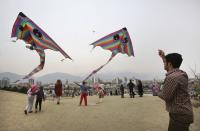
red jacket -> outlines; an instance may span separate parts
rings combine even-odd
[[[62,96],[62,84],[55,84],[55,92],[56,96]]]

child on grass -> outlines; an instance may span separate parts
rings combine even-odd
[[[41,85],[39,89],[40,90],[36,93],[36,97],[35,108],[35,113],[37,113],[37,107],[39,103],[39,113],[41,110],[42,104],[42,100],[46,101],[45,100],[44,94],[43,90],[43,88]]]

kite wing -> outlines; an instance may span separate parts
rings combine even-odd
[[[113,59],[115,55],[119,53],[126,54],[129,56],[134,56],[134,54],[131,39],[128,32],[126,28],[123,28],[106,36],[98,40],[91,44],[93,47],[94,48],[97,46],[99,46],[103,48],[104,49],[109,50],[113,53],[112,54],[109,60],[103,65],[102,65],[98,68],[92,71],[84,80],[85,81],[94,74],[96,73],[106,65]]]
[[[131,39],[128,32],[126,28],[125,27],[121,29],[106,36],[98,40],[91,44],[91,46],[92,44],[94,49],[97,46],[99,46],[103,48],[103,49],[110,50],[114,56],[115,55],[118,53],[127,54],[129,56],[134,56],[134,55]]]
[[[41,49],[50,49],[55,51],[59,51],[65,58],[67,58],[71,59],[72,58],[60,48],[52,38],[51,38],[38,26],[30,19],[24,14],[21,12],[20,12],[13,26],[12,30],[11,37],[17,37],[17,39],[19,39],[23,40],[28,44],[30,44],[35,47]]]
[[[26,79],[30,77],[34,74],[38,72],[43,69],[45,62],[45,54],[44,50],[46,49],[50,49],[55,51],[59,51],[65,58],[67,58],[71,59],[71,57],[64,52],[47,34],[38,26],[30,19],[24,14],[21,12],[20,12],[13,26],[12,30],[11,37],[16,37],[16,38],[24,41],[28,44],[30,44],[31,45],[26,47],[32,50],[36,50],[40,57],[40,65],[37,67],[30,73],[23,78],[24,79]]]

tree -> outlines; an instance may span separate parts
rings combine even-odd
[[[198,100],[200,96],[200,74],[199,76],[196,72],[196,67],[195,65],[195,69],[190,68],[190,69],[193,74],[195,79],[194,83],[193,87],[194,85],[194,90],[196,94],[195,97],[197,97]]]

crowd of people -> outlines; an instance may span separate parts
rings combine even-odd
[[[164,68],[167,72],[163,85],[163,86],[161,90],[160,87],[157,93],[158,97],[165,101],[166,105],[166,109],[169,114],[169,122],[168,131],[189,131],[189,127],[191,123],[193,123],[194,118],[193,117],[193,111],[189,93],[188,90],[188,78],[187,73],[179,69],[180,66],[183,60],[181,55],[177,53],[173,53],[166,55],[165,55],[164,51],[160,50],[159,50],[158,54],[162,59],[164,64]],[[45,100],[44,94],[42,86],[38,87],[36,86],[38,85],[31,85],[27,93],[27,103],[26,107],[24,111],[25,114],[34,112],[32,110],[35,96],[36,96],[35,108],[35,112],[37,112],[38,110],[38,104],[39,104],[39,112],[41,111],[42,107],[42,100],[46,101]],[[140,80],[136,80],[136,85],[130,80],[128,84],[126,86],[128,87],[129,91],[130,98],[134,98],[135,96],[134,88],[138,87],[138,94],[141,98],[143,95],[143,88],[142,81]],[[90,88],[84,80],[82,84],[76,83],[80,88],[80,99],[79,106],[83,105],[82,104],[83,99],[84,101],[84,105],[87,106],[88,104],[88,89],[93,87],[91,87]],[[55,91],[54,89],[56,100],[57,98],[57,104],[60,104],[60,98],[62,95],[62,84],[61,80],[57,80],[57,81],[55,85]],[[104,88],[103,85],[96,85],[94,88],[97,92],[99,98],[99,102],[96,103],[101,103],[103,98],[106,93]],[[120,87],[121,98],[124,98],[125,89],[125,85],[121,84]]]
[[[27,104],[24,111],[25,114],[31,113],[33,112],[32,108],[34,103],[35,96],[36,97],[35,104],[35,113],[37,113],[38,111],[38,104],[39,106],[39,113],[40,111],[41,113],[42,105],[42,101],[45,101],[45,97],[43,89],[43,86],[31,85],[27,92]],[[80,105],[81,107],[83,100],[86,107],[88,105],[88,101],[89,89],[93,89],[96,93],[99,99],[97,103],[96,104],[102,103],[103,101],[104,96],[108,94],[105,89],[103,84],[99,84],[97,83],[92,87],[88,86],[87,83],[88,82],[83,81],[82,84],[76,83],[76,82],[74,83],[80,87],[80,93],[79,91],[80,97],[79,107]],[[56,104],[60,105],[60,101],[62,94],[63,96],[63,85],[61,80],[57,80],[54,86],[54,88],[51,92],[53,100],[53,102],[56,98]],[[135,96],[134,88],[138,87],[138,94],[141,98],[143,95],[143,91],[141,79],[136,81],[137,84],[135,85],[130,79],[130,81],[126,86],[128,87],[129,91],[130,98],[134,98]],[[122,83],[120,86],[120,90],[121,98],[124,98],[124,86]],[[72,93],[72,98],[74,97]],[[118,95],[118,91],[116,94]],[[110,95],[112,95],[111,93]]]
[[[37,113],[38,111],[38,104],[39,106],[39,113],[40,111],[41,113],[42,105],[42,100],[45,101],[45,97],[43,89],[43,86],[39,86],[39,87],[36,85],[29,85],[29,88],[27,92],[27,104],[25,108],[24,112],[27,116],[28,113],[32,113],[34,111],[32,110],[33,106],[35,97],[36,97],[35,106],[35,113]],[[61,80],[57,80],[56,85],[55,83],[55,88],[53,92],[55,92],[55,96],[54,95],[53,98],[55,97],[57,99],[57,104],[60,104],[60,98],[62,95],[62,84]]]

